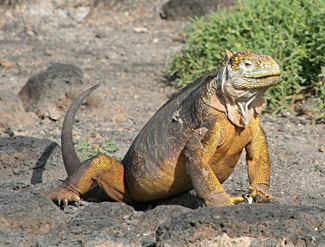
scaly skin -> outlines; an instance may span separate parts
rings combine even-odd
[[[221,206],[230,205],[243,201],[243,198],[231,198],[225,191],[222,184],[232,173],[243,149],[247,151],[246,155],[251,196],[261,202],[267,202],[273,198],[269,191],[270,169],[270,163],[266,137],[260,125],[258,114],[264,105],[262,96],[267,89],[279,81],[281,72],[278,65],[271,57],[253,52],[232,53],[227,50],[225,59],[218,69],[205,75],[186,87],[177,95],[160,108],[139,133],[121,163],[106,155],[98,155],[81,164],[74,154],[72,135],[72,125],[75,113],[82,100],[94,90],[96,86],[88,90],[78,97],[67,114],[62,133],[62,150],[65,166],[69,176],[58,188],[50,193],[49,197],[58,204],[79,201],[81,196],[96,186],[102,188],[111,199],[132,204],[137,202],[161,199],[185,192],[193,188],[208,206]]]

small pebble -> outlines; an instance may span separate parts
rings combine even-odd
[[[148,32],[148,29],[144,27],[136,27],[133,29],[135,33],[144,33]]]

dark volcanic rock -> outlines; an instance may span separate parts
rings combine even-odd
[[[193,210],[179,206],[160,206],[145,212],[138,212],[123,203],[104,202],[99,204],[91,203],[82,210],[68,222],[59,222],[56,227],[35,242],[35,246],[121,246],[236,246],[240,247],[247,246],[320,246],[325,243],[324,209],[318,207],[269,204],[239,205],[240,206],[219,208],[211,207]]]
[[[77,246],[142,246],[138,239],[137,232],[132,231],[128,223],[131,220],[138,214],[133,208],[123,203],[115,203],[105,202],[90,205],[81,211],[66,224],[62,222],[48,234],[41,238],[37,242],[37,246],[64,246],[68,247]]]
[[[75,98],[81,91],[80,86],[83,86],[83,78],[84,78],[82,70],[73,65],[69,64],[55,63],[46,70],[41,72],[36,75],[31,77],[24,86],[19,93],[19,97],[24,103],[25,111],[31,111],[36,113],[40,117],[48,117],[55,120],[59,118],[61,114],[57,112],[61,108],[65,109],[67,104],[67,98],[69,103],[71,103],[71,98]]]
[[[19,137],[4,138],[0,139],[0,159],[1,163],[0,170],[0,184],[11,182],[22,182],[28,184],[34,184],[56,180],[63,179],[67,176],[62,162],[61,152],[58,143],[45,139],[40,139],[29,137],[17,136]]]
[[[163,5],[161,13],[161,18],[169,20],[185,20],[189,17],[196,17],[194,16],[200,17],[210,13],[211,11],[215,11],[219,8],[225,8],[223,7],[229,8],[229,6],[236,4],[236,0],[185,0],[187,1],[181,0],[171,0]]]
[[[37,241],[37,246],[65,246],[67,247],[74,246],[149,246],[155,243],[155,239],[157,227],[168,219],[175,218],[189,211],[189,209],[179,206],[160,206],[152,210],[145,212],[137,212],[130,206],[123,203],[109,202],[103,202],[101,203],[92,203],[82,210],[67,223],[61,222],[53,229]]]
[[[0,189],[0,246],[28,246],[40,236],[43,235],[51,229],[57,222],[64,221],[65,216],[64,213],[47,198],[39,195],[35,195],[29,192],[8,192]]]
[[[210,207],[192,211],[181,216],[181,219],[172,219],[159,226],[157,233],[157,238],[158,246],[185,246],[190,243],[195,244],[201,244],[197,246],[207,246],[225,241],[228,237],[236,239],[236,242],[241,244],[235,246],[282,246],[281,243],[293,244],[291,246],[320,246],[325,243],[325,209],[311,206],[298,206],[274,204],[265,204],[261,205],[257,204],[249,205],[245,204],[234,207],[226,207],[220,208]],[[251,245],[244,245],[243,242],[249,242]],[[222,235],[227,233],[227,237]]]
[[[144,212],[138,219],[138,224],[134,228],[138,233],[141,237],[141,242],[142,240],[143,245],[155,243],[156,231],[158,226],[171,219],[179,219],[183,214],[191,211],[191,209],[180,206],[174,206],[162,205],[150,210]]]

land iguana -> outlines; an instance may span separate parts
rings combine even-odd
[[[279,82],[281,72],[277,63],[269,56],[256,53],[251,51],[235,52],[226,51],[225,59],[217,69],[201,77],[190,84],[161,107],[141,130],[121,162],[100,153],[81,164],[74,149],[72,137],[72,128],[75,114],[82,101],[99,86],[97,85],[84,92],[73,102],[66,115],[63,125],[61,138],[63,159],[68,175],[67,179],[56,189],[47,195],[59,205],[66,205],[70,202],[79,202],[81,197],[95,186],[100,186],[113,201],[121,201],[131,204],[139,202],[156,200],[173,196],[188,191],[193,188],[208,206],[220,206],[231,205],[242,201],[242,197],[232,197],[223,189],[222,184],[232,173],[243,149],[246,149],[250,195],[259,202],[266,202],[272,200],[272,196],[269,190],[270,170],[270,163],[267,140],[264,132],[260,125],[259,113],[265,105],[265,101],[262,96],[268,88]]]

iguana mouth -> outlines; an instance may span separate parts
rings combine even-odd
[[[246,79],[256,81],[253,83],[249,83],[245,85],[241,85],[240,89],[247,88],[253,89],[254,88],[260,88],[269,87],[276,84],[280,79],[280,77],[281,73],[275,73],[273,74],[266,75],[260,76],[247,76],[245,77]]]
[[[261,79],[276,78],[280,78],[281,73],[274,73],[274,74],[259,76],[247,76],[244,78],[252,79],[261,80]]]

